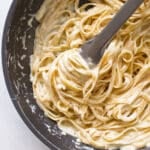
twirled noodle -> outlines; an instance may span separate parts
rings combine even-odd
[[[106,147],[128,145],[133,145],[137,147],[143,146],[150,141],[150,0],[145,1],[142,5],[125,24],[117,34],[109,46],[99,64],[94,69],[90,69],[86,63],[79,54],[80,46],[101,31],[108,23],[125,2],[127,0],[93,0],[79,7],[79,0],[45,0],[37,14],[36,17],[40,24],[36,31],[34,52],[31,61],[31,78],[33,85],[34,95],[39,105],[48,117],[58,122],[58,126],[65,126],[72,127],[75,131],[77,136],[85,143],[90,144],[95,147]]]

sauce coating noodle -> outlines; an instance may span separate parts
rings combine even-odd
[[[45,0],[37,14],[36,17],[40,24],[36,31],[34,51],[31,61],[31,79],[33,86],[34,95],[38,104],[48,117],[56,121],[60,127],[65,126],[72,128],[75,132],[76,136],[80,138],[82,142],[89,144],[95,147],[106,148],[114,146],[131,145],[138,147],[146,145],[150,140],[150,0],[145,0],[141,6],[126,23],[117,34],[107,49],[99,64],[91,70],[79,54],[80,47],[88,40],[100,32],[108,23],[125,2],[127,0],[93,0],[79,7],[79,0]]]

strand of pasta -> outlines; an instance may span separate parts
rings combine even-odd
[[[113,17],[126,0],[93,0],[79,7],[79,0],[58,0],[54,1],[50,0],[45,0],[36,17],[40,24],[36,31],[34,51],[31,61],[31,79],[33,86],[34,95],[38,104],[48,117],[58,122],[59,126],[67,125],[74,129],[78,137],[85,143],[90,144],[95,147],[106,147],[126,145],[130,144],[139,147],[144,145],[150,141],[150,113],[150,0],[145,0],[143,4],[127,22],[117,34],[109,46],[100,62],[96,68],[90,70],[86,63],[79,54],[80,46],[89,39],[93,37],[103,29]]]

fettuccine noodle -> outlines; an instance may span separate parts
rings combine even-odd
[[[48,117],[56,121],[60,127],[65,126],[72,128],[76,134],[83,142],[99,148],[106,148],[114,146],[131,145],[138,147],[143,146],[150,142],[150,0],[145,0],[141,6],[126,23],[117,34],[112,41],[106,51],[99,64],[95,68],[90,69],[87,64],[82,58],[79,53],[81,45],[99,33],[109,22],[125,2],[127,0],[91,0],[79,7],[79,0],[45,0],[37,14],[36,18],[40,23],[36,31],[34,51],[31,61],[31,79],[33,86],[34,95],[38,104]]]

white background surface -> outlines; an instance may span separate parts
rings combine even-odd
[[[19,115],[17,113],[11,101],[6,88],[3,76],[2,66],[1,59],[1,46],[2,36],[4,24],[8,10],[12,1],[13,0],[0,0],[0,149],[3,150],[48,150],[48,149],[42,142],[37,139],[27,127],[21,119]]]

